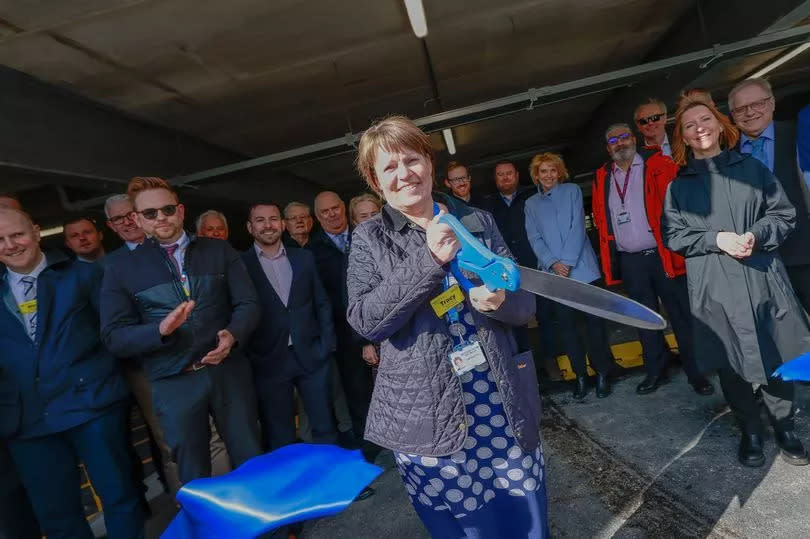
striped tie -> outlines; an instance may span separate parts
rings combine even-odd
[[[25,302],[37,299],[36,277],[26,276],[20,279],[20,281],[23,285],[23,298]],[[24,313],[23,316],[28,325],[29,332],[29,336],[33,341],[36,337],[37,325],[37,312],[35,308],[32,313]]]

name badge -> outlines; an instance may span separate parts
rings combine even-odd
[[[441,318],[451,310],[460,304],[464,301],[464,296],[458,284],[454,284],[446,290],[434,298],[430,300],[430,304],[436,315]]]
[[[629,213],[625,211],[623,211],[617,215],[617,223],[620,225],[624,224],[629,223],[631,222],[631,218]]]
[[[184,271],[181,275],[181,284],[187,298],[190,298],[190,292],[187,275]]]
[[[34,299],[18,304],[18,308],[23,315],[32,314],[37,312],[37,299]]]
[[[471,370],[477,366],[486,362],[486,358],[480,345],[477,341],[466,345],[450,353],[450,359],[451,365],[455,374],[459,376]]]

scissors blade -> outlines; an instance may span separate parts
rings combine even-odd
[[[643,329],[662,330],[666,328],[666,323],[660,314],[633,300],[599,287],[554,274],[519,266],[520,276],[520,287],[527,291],[599,317]]]

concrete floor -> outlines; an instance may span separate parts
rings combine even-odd
[[[810,498],[810,467],[792,467],[781,460],[771,439],[766,441],[767,464],[759,469],[742,468],[735,459],[739,434],[720,394],[704,398],[695,394],[680,371],[674,371],[670,382],[652,395],[637,396],[634,390],[643,375],[635,372],[616,380],[611,397],[597,401],[592,391],[583,402],[572,401],[567,385],[556,383],[544,390],[545,406],[543,432],[546,449],[550,523],[553,536],[578,538],[763,537],[793,538],[810,537],[810,519],[805,517]],[[387,470],[372,485],[377,491],[374,497],[354,504],[338,516],[307,523],[301,537],[306,539],[421,538],[429,537],[408,502],[390,453],[386,451],[376,461]],[[147,537],[157,537],[174,512],[167,498],[162,496],[153,501],[157,516],[150,521]],[[797,416],[797,433],[810,444],[810,421],[804,413],[810,403],[810,388],[802,385],[798,391],[800,410]]]

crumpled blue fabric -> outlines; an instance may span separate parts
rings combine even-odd
[[[773,377],[780,377],[786,381],[810,381],[810,353],[806,353],[798,357],[783,364],[773,372]]]
[[[365,461],[360,451],[350,451],[332,445],[293,444],[247,461],[237,469],[224,476],[194,480],[182,487],[176,498],[183,507],[160,538],[164,539],[242,539],[252,538],[288,524],[335,514],[346,508],[362,490],[381,473],[382,469]]]

